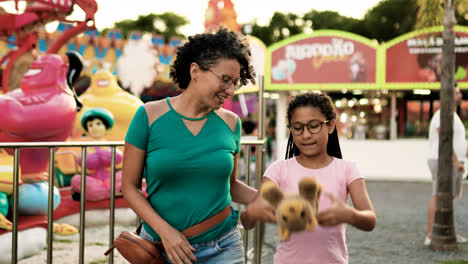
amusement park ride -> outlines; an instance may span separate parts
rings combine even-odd
[[[8,40],[14,39],[14,44],[17,48],[9,51],[0,61],[0,66],[8,59],[2,78],[2,83],[4,95],[0,95],[0,108],[4,117],[0,122],[0,142],[57,141],[66,140],[70,135],[77,112],[82,107],[71,87],[81,71],[82,65],[79,54],[69,53],[62,57],[55,54],[64,44],[74,36],[89,29],[94,29],[94,16],[97,10],[97,3],[93,0],[28,0],[24,11],[20,14],[12,14],[6,13],[0,14],[0,36]],[[46,24],[57,20],[75,25],[55,41],[49,48],[46,55],[40,57],[32,56],[35,60],[27,65],[25,72],[11,71],[13,66],[17,63],[22,63],[19,57],[27,53],[34,55],[38,36],[38,30]],[[38,181],[47,179],[46,169],[48,160],[47,155],[47,149],[22,149],[20,162],[22,173],[34,175],[31,179]],[[81,7],[86,14],[84,21],[70,21],[65,18],[72,13],[74,5]],[[12,74],[20,77],[19,87],[11,87],[10,78]],[[19,0],[14,0],[17,10]],[[42,174],[46,177],[35,177]]]
[[[2,86],[3,94],[19,87],[9,87],[9,82],[12,72],[12,67],[17,62],[21,55],[28,53],[32,53],[36,47],[38,39],[38,30],[42,27],[51,22],[58,21],[73,24],[73,27],[62,35],[48,48],[47,53],[50,54],[55,53],[73,37],[87,30],[95,29],[95,22],[94,17],[98,8],[95,0],[14,0],[16,9],[19,12],[18,2],[26,2],[26,9],[20,14],[13,14],[0,12],[0,40],[6,40],[11,44],[18,48],[10,51],[0,59],[0,65],[7,61],[2,77]],[[74,6],[79,6],[85,13],[85,19],[82,21],[75,21],[67,20],[66,17],[72,13]],[[8,40],[11,36],[15,36],[14,41]],[[27,70],[21,73],[13,73],[22,76]],[[12,1],[10,0],[0,0],[1,2]]]
[[[94,17],[97,10],[96,0],[27,0],[24,11],[19,11],[18,4],[21,0],[14,0],[17,14],[7,13],[0,9],[0,40],[16,46],[0,58],[0,65],[4,65],[0,95],[0,142],[63,141],[68,139],[72,131],[80,104],[71,88],[81,70],[80,56],[67,53],[67,57],[56,54],[70,39],[83,32],[95,29]],[[19,189],[19,220],[21,226],[22,216],[39,216],[39,226],[44,227],[43,221],[47,221],[47,208],[38,208],[37,201],[47,202],[48,187],[46,181],[48,177],[54,177],[46,172],[48,161],[47,149],[21,149],[20,162],[22,183]],[[9,208],[9,190],[0,189],[0,263],[8,263],[11,250],[11,241],[1,239],[11,228],[11,223],[7,220]],[[54,41],[43,56],[36,56],[39,30],[47,24],[56,20],[73,26]],[[55,197],[59,192],[54,189],[54,218],[68,216],[77,211],[70,211],[71,203],[80,203],[71,200],[70,195],[66,197]],[[77,229],[67,224],[54,224],[54,233],[64,235],[77,233]],[[75,6],[80,7],[85,13],[84,21],[73,21],[65,19],[72,13]],[[34,239],[29,237],[22,241],[36,240],[38,244],[43,243],[44,239],[39,237]],[[11,86],[11,77],[21,80],[17,85]],[[30,60],[25,62],[22,58],[25,54]],[[77,59],[80,67],[74,68]],[[23,244],[18,244],[19,248],[27,246]],[[5,157],[4,151],[0,156]],[[0,171],[1,177],[5,172]],[[64,204],[58,208],[59,203]],[[43,248],[42,244],[37,248]]]
[[[65,56],[57,54],[62,47],[79,34],[95,29],[95,15],[98,9],[96,0],[0,0],[0,2],[15,2],[16,12],[6,12],[0,6],[0,41],[15,47],[8,50],[5,55],[0,54],[0,66],[3,70],[0,94],[0,142],[33,142],[82,141],[83,132],[80,128],[81,117],[88,111],[100,107],[107,109],[115,116],[115,125],[106,135],[105,140],[122,140],[135,111],[143,104],[139,98],[123,91],[110,71],[99,71],[93,74],[90,87],[78,99],[73,90],[73,84],[79,75],[83,65],[80,56],[77,52],[67,52]],[[80,202],[73,198],[71,189],[51,187],[47,185],[47,179],[55,175],[48,175],[48,148],[21,148],[20,153],[20,182],[18,198],[18,235],[22,242],[18,243],[19,252],[29,248],[29,253],[18,254],[19,259],[31,256],[40,252],[45,246],[45,235],[32,237],[28,231],[40,226],[41,231],[46,227],[48,208],[36,204],[47,204],[49,188],[54,188],[54,228],[53,233],[61,235],[71,235],[79,231],[72,226],[77,226],[80,206]],[[10,206],[12,170],[7,172],[0,170],[0,263],[10,263],[12,243],[7,235],[12,228]],[[81,172],[76,163],[77,149],[57,149],[55,159],[56,175],[72,176]],[[45,54],[39,54],[38,41],[40,32],[49,22],[61,22],[71,26],[47,48]],[[86,219],[90,216],[97,216],[94,223],[101,224],[103,210],[109,210],[109,198],[104,200],[94,201],[86,199]],[[120,215],[115,222],[128,223],[136,220],[136,216],[128,206],[123,198],[119,196],[115,199],[116,213]],[[215,10],[209,14],[219,14],[209,17],[209,25],[219,23],[218,18],[235,20],[235,13],[229,12],[220,13],[215,9],[220,5],[214,5],[215,0],[209,0]],[[80,21],[66,19],[72,12],[76,5],[86,13],[84,19]],[[0,148],[0,167],[8,167],[12,162],[12,157]],[[226,9],[232,8],[231,0],[224,0]],[[34,223],[26,224],[28,217],[32,215]],[[72,63],[77,61],[82,66],[74,68]],[[20,2],[25,6],[24,10],[18,6]],[[102,153],[101,149],[96,149],[95,153]],[[11,155],[11,149],[5,149]],[[87,153],[92,157],[94,152]],[[87,225],[93,222],[86,220]],[[27,226],[23,230],[20,225]],[[109,168],[102,167],[107,172]]]

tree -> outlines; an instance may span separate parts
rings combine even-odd
[[[457,248],[453,212],[452,187],[452,170],[453,164],[452,159],[453,145],[452,141],[453,135],[454,84],[455,62],[455,35],[453,27],[456,23],[452,0],[447,0],[445,7],[443,23],[444,25],[442,55],[442,71],[440,99],[441,105],[440,119],[441,119],[440,127],[439,144],[438,177],[439,183],[436,204],[436,208],[431,246],[435,250],[452,250]]]
[[[259,38],[268,46],[287,37],[297,34],[322,29],[332,29],[346,31],[382,42],[390,40],[414,30],[417,18],[420,17],[416,28],[421,28],[436,25],[442,25],[443,8],[439,4],[439,0],[383,0],[367,11],[363,19],[359,19],[343,16],[334,11],[322,11],[312,10],[306,13],[301,17],[294,14],[285,14],[277,12],[271,18],[269,24],[265,26],[258,25],[256,21],[251,22],[243,25],[242,29],[244,34],[250,34]],[[468,1],[464,0],[459,0],[456,4],[456,16],[457,20],[460,25],[468,25]],[[438,10],[431,11],[431,7],[438,7]],[[426,22],[429,24],[421,24],[421,20]]]
[[[457,24],[460,25],[468,26],[468,2],[464,1],[458,1],[457,4],[455,11],[456,11],[455,16],[456,16]]]
[[[242,25],[242,30],[243,34],[249,34],[258,38],[267,46],[287,38],[304,32],[304,22],[301,17],[295,14],[291,13],[283,14],[285,13],[275,12],[270,20],[269,24],[265,26],[258,25],[256,21]],[[247,33],[246,28],[249,28]]]
[[[363,36],[367,37],[371,39],[376,39],[380,42],[387,41],[413,30],[416,22],[417,7],[416,0],[383,0],[367,12],[364,17],[363,22],[365,29]],[[429,2],[434,2],[434,0],[429,0]]]
[[[332,11],[320,11],[312,10],[304,15],[303,18],[304,21],[310,21],[311,26],[313,30],[327,29],[331,29],[347,31],[361,35],[364,35],[363,26],[363,21],[359,19],[352,18],[340,15],[338,12]]]
[[[427,27],[443,25],[444,7],[440,4],[444,1],[435,1],[419,0],[418,4],[420,8],[418,14],[418,23],[416,24],[416,28],[419,29]],[[468,2],[461,0],[455,0],[453,6],[454,6],[455,16],[458,25],[463,25],[468,26]]]
[[[162,14],[155,14],[141,15],[135,20],[128,19],[117,22],[113,25],[117,28],[121,30],[125,38],[126,38],[131,31],[137,31],[149,33],[155,33],[160,34],[164,37],[166,42],[172,37],[179,37],[186,38],[183,34],[179,33],[179,28],[189,23],[189,21],[184,17],[171,12],[166,12]]]
[[[419,8],[417,15],[417,22],[414,29],[419,29],[443,25],[444,11],[443,7],[439,1],[429,0],[418,0],[418,4]]]
[[[466,2],[462,1],[448,0],[444,1],[424,0],[418,0],[419,6],[417,28],[421,28],[439,25],[442,21],[444,27],[442,53],[442,70],[440,98],[441,105],[440,112],[439,154],[438,167],[438,180],[435,217],[434,220],[433,233],[430,246],[432,250],[453,250],[457,248],[454,222],[452,192],[452,174],[453,164],[452,160],[453,150],[453,144],[452,140],[453,136],[454,82],[455,64],[455,39],[454,26],[456,22],[454,9],[466,6]]]
[[[314,30],[327,29],[332,29],[345,31],[380,41],[386,41],[413,30],[416,18],[417,9],[416,0],[384,0],[368,11],[363,19],[359,19],[343,16],[334,11],[322,11],[312,10],[306,13],[302,17],[292,14],[284,14],[276,12],[271,19],[268,25],[264,26],[257,25],[256,21],[249,23],[249,32],[244,32],[244,34],[250,34],[255,36],[262,40],[267,46],[272,44],[289,36]],[[244,24],[243,30],[246,28]],[[282,34],[285,32],[289,34]]]

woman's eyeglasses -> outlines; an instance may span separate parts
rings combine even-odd
[[[289,125],[288,126],[289,129],[291,133],[295,136],[300,136],[304,131],[304,127],[307,127],[308,131],[312,134],[316,134],[320,132],[322,128],[323,124],[327,124],[330,120],[323,121],[317,120],[312,120],[305,124],[299,122],[295,122]]]
[[[222,89],[227,89],[231,87],[233,85],[235,89],[236,90],[237,90],[242,87],[242,83],[240,82],[240,78],[233,79],[233,78],[227,75],[222,75],[210,69],[206,69],[219,77],[221,85],[220,85]]]

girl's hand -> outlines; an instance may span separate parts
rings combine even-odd
[[[342,223],[347,223],[349,218],[352,213],[352,209],[342,200],[337,197],[333,194],[329,192],[324,192],[324,194],[330,198],[333,204],[327,209],[317,214],[317,219],[320,225],[325,226],[335,226]]]
[[[193,253],[195,250],[190,244],[184,235],[172,227],[168,227],[164,233],[161,237],[162,242],[167,255],[170,261],[175,264],[190,264],[197,261],[197,260]]]
[[[245,210],[241,212],[241,222],[245,229],[252,229],[255,225],[256,221],[259,221],[276,223],[275,208],[259,196],[253,201],[249,204]]]

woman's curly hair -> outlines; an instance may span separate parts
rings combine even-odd
[[[240,84],[246,85],[249,79],[252,83],[255,83],[255,72],[250,60],[251,53],[247,39],[232,31],[230,31],[225,28],[220,28],[216,33],[204,33],[189,37],[187,42],[178,48],[176,58],[171,67],[170,76],[174,82],[178,84],[181,89],[186,89],[191,79],[190,72],[190,65],[194,62],[198,64],[202,70],[207,70],[218,63],[219,59],[236,59],[240,65]]]
[[[307,93],[296,96],[296,98],[290,102],[288,107],[287,114],[288,124],[291,124],[291,119],[294,112],[296,108],[300,107],[309,106],[318,108],[323,115],[325,116],[326,120],[332,120],[336,119],[336,110],[332,100],[329,96],[324,93]],[[342,156],[338,138],[336,127],[332,134],[330,134],[328,138],[327,149],[328,154],[337,158],[342,158]],[[290,133],[287,146],[286,153],[286,159],[291,158],[294,156],[298,156],[300,152],[293,140],[292,134]]]

